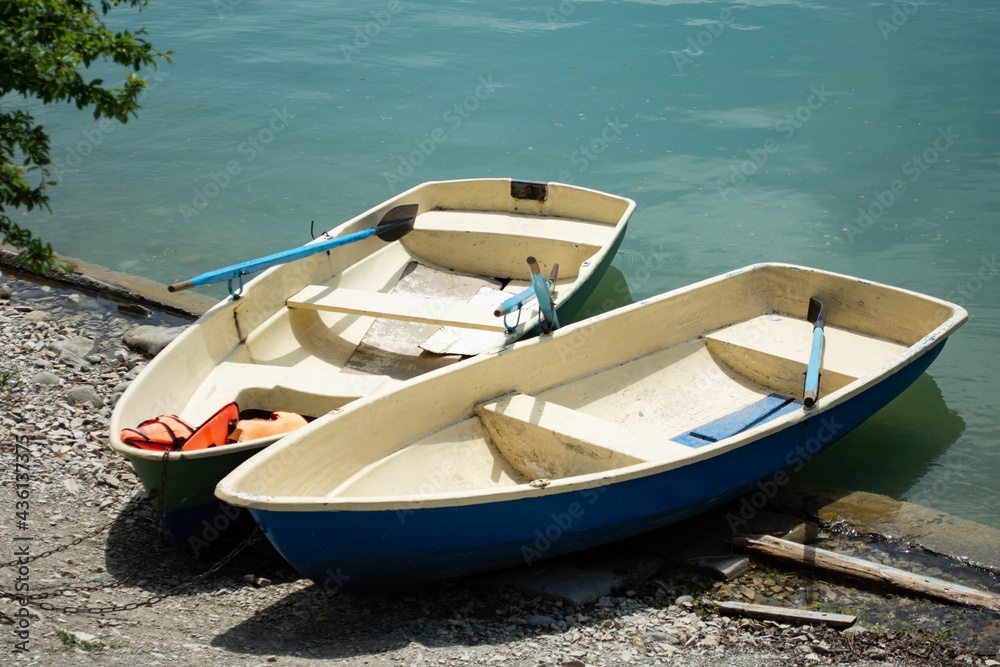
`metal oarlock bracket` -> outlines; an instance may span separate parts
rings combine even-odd
[[[505,329],[505,333],[508,334],[513,333],[516,329],[520,322],[521,314],[521,305],[523,304],[518,303],[516,310],[517,314],[517,319],[513,325],[508,324],[507,320],[507,316],[510,311],[507,311],[503,316],[503,322]]]
[[[238,274],[239,281],[239,285],[238,290],[234,291],[233,288],[233,278],[228,279],[227,286],[228,284],[228,290],[233,299],[236,300],[240,299],[244,288],[243,277],[246,274],[242,272]]]

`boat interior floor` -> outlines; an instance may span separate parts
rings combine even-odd
[[[476,406],[475,415],[411,444],[355,472],[324,494],[329,497],[414,496],[471,491],[611,471],[635,464],[680,462],[698,454],[698,449],[802,409],[800,400],[812,329],[807,321],[769,314],[742,322],[668,349],[532,394],[510,393]],[[828,326],[821,387],[828,393],[882,365],[905,349],[904,345]]]
[[[235,400],[243,409],[286,410],[309,416],[319,416],[394,382],[405,380],[499,346],[505,341],[505,333],[429,323],[338,312],[326,312],[290,305],[260,329],[284,327],[285,338],[295,341],[296,349],[282,355],[278,332],[254,331],[248,343],[237,349],[228,361],[216,365],[195,391],[181,415],[194,421],[202,421],[221,406]],[[453,304],[473,305],[494,320],[492,310],[519,288],[515,285],[502,292],[500,280],[442,270],[410,260],[387,295],[429,303],[434,310]],[[311,286],[332,293],[338,290]]]

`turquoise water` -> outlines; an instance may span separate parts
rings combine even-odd
[[[491,176],[570,182],[631,197],[639,204],[615,266],[636,300],[757,261],[788,261],[851,274],[950,299],[967,307],[975,318],[958,332],[928,374],[907,393],[803,472],[802,481],[888,493],[1000,528],[1000,390],[1000,267],[997,262],[1000,154],[1000,6],[992,0],[887,3],[762,0],[754,3],[692,2],[361,2],[154,1],[144,14],[115,13],[121,25],[147,25],[154,45],[175,51],[175,63],[158,71],[138,117],[125,126],[98,123],[70,107],[35,109],[51,134],[59,184],[52,192],[53,214],[24,220],[62,253],[168,283],[308,241],[310,219],[326,229],[409,187],[427,180]]]

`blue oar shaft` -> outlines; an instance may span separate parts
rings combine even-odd
[[[340,237],[291,249],[260,258],[204,273],[190,280],[196,286],[237,278],[241,275],[261,270],[323,252],[353,242],[365,239],[377,233],[375,227]]]
[[[807,408],[811,408],[815,403],[817,397],[820,365],[823,342],[823,328],[816,326],[813,331],[812,348],[806,374],[804,397],[803,405]]]
[[[495,316],[501,317],[523,306],[523,304],[532,298],[536,295],[534,284],[532,286],[511,297],[498,306],[494,312]],[[546,281],[547,285],[551,288],[552,284],[550,281]]]
[[[532,286],[507,299],[499,306],[494,311],[494,316],[501,317],[512,311],[521,307],[524,303],[535,295],[534,287]]]

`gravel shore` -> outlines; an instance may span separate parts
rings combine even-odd
[[[36,561],[6,566],[0,574],[0,591],[37,594],[49,592],[48,609],[0,598],[0,659],[6,664],[82,665],[287,665],[564,665],[794,665],[850,663],[856,665],[1000,665],[968,648],[916,633],[884,633],[856,628],[843,631],[721,616],[706,600],[740,588],[675,568],[664,568],[633,587],[580,607],[527,594],[489,578],[470,579],[392,595],[335,597],[294,573],[267,545],[256,546],[190,587],[174,591],[213,564],[165,546],[153,537],[154,516],[129,465],[107,447],[108,420],[115,401],[146,360],[125,346],[122,336],[142,324],[174,328],[185,321],[62,289],[4,276],[0,280],[0,520],[3,529],[0,558],[3,563],[82,539],[79,544]],[[769,575],[749,580],[779,591],[784,583]],[[100,609],[129,603],[141,604],[125,612]],[[129,514],[105,531],[89,535],[125,512]],[[154,605],[141,605],[152,596],[166,596]]]

